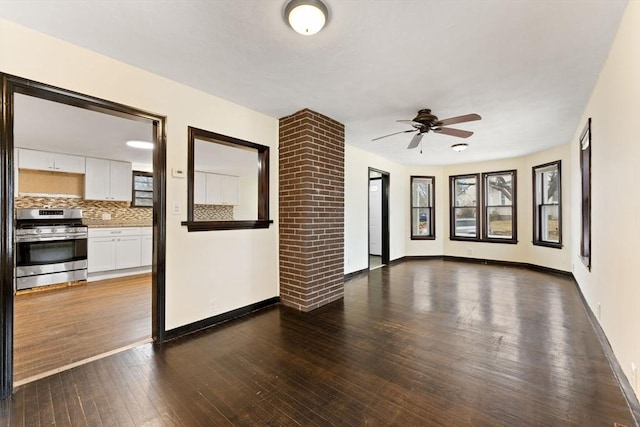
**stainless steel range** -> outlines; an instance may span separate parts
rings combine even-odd
[[[16,289],[21,290],[41,286],[87,279],[87,246],[88,228],[82,224],[82,209],[18,209],[16,217]]]

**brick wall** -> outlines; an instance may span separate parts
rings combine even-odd
[[[305,109],[280,119],[279,136],[279,163],[280,297],[283,304],[294,307],[302,311],[309,311],[344,297],[344,125],[311,110]]]

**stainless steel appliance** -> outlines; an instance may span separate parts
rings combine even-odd
[[[20,290],[53,284],[87,279],[87,246],[88,228],[82,224],[82,209],[18,209],[16,217],[16,289]]]

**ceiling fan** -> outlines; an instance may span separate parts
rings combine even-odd
[[[418,146],[424,134],[430,132],[439,133],[462,138],[467,138],[473,134],[473,132],[446,127],[448,125],[478,120],[482,117],[475,113],[439,120],[438,117],[432,114],[430,109],[421,109],[413,120],[397,120],[397,122],[410,124],[413,128],[408,130],[397,132],[372,139],[374,141],[394,135],[402,133],[407,133],[416,132],[406,149],[411,149]]]

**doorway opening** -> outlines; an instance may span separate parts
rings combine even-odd
[[[389,263],[389,189],[390,177],[388,172],[376,169],[370,167],[368,171],[368,262],[370,270],[382,267]]]
[[[1,75],[3,105],[1,142],[2,190],[2,284],[2,358],[5,368],[1,371],[2,399],[11,394],[13,386],[145,341],[163,342],[164,338],[164,270],[166,150],[165,118],[130,107],[9,75]],[[13,219],[17,210],[35,209],[59,211],[83,209],[82,222],[89,226],[84,251],[88,266],[88,280],[41,286],[18,290],[14,278],[14,262],[20,255],[14,245],[15,225]],[[127,140],[145,140],[152,143],[153,150],[145,152],[124,148]],[[97,241],[92,250],[91,230],[111,230],[121,236]],[[148,184],[141,192],[136,192],[134,171],[154,179],[137,183]],[[67,353],[75,345],[77,354],[52,354],[51,342],[60,339],[59,344],[54,346]],[[46,161],[53,158],[64,166],[47,172]],[[141,310],[141,315],[129,317],[133,323],[121,322],[131,310]],[[92,175],[85,169],[77,170],[79,160],[85,166],[91,159]],[[112,330],[109,319],[120,321],[119,332]],[[107,178],[100,179],[95,171],[105,171]],[[51,324],[55,322],[66,326],[56,330]],[[40,359],[25,361],[42,352]],[[128,184],[128,196],[121,195]]]

